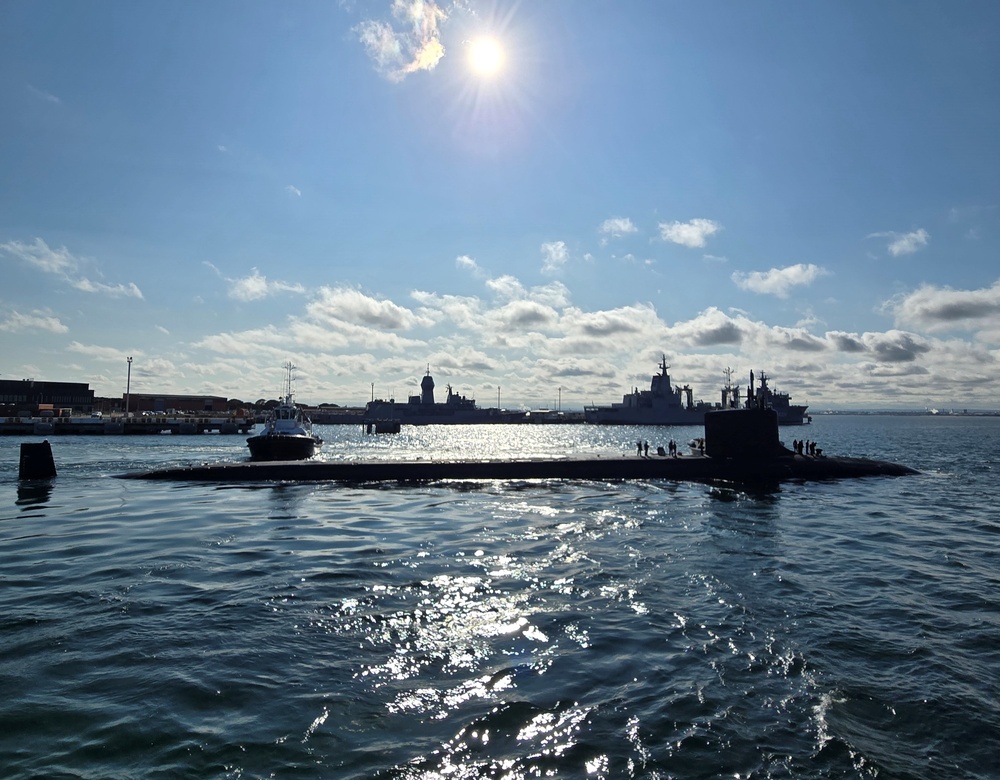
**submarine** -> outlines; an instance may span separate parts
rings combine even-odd
[[[660,449],[659,454],[604,457],[595,455],[540,458],[382,460],[378,461],[278,461],[205,464],[129,473],[120,476],[131,479],[233,483],[278,481],[287,482],[391,482],[402,483],[459,480],[662,480],[772,484],[785,481],[826,480],[880,476],[902,476],[920,473],[905,465],[871,459],[799,454],[781,445],[778,435],[778,415],[772,408],[755,408],[713,410],[705,415],[704,452],[669,457]]]

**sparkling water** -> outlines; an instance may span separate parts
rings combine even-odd
[[[991,778],[1000,776],[1000,511],[997,507],[1000,417],[817,416],[812,426],[781,429],[782,439],[812,438],[829,454],[889,459],[921,469],[920,476],[787,484],[769,491],[673,482],[454,482],[410,486],[317,484],[212,485],[119,480],[114,475],[161,466],[246,459],[244,436],[52,437],[58,476],[49,483],[17,483],[19,437],[0,437],[0,773],[5,778],[602,778]],[[365,435],[359,427],[320,426],[326,459],[541,456],[635,452],[636,442],[687,444],[701,429],[521,425],[408,427],[398,435]]]

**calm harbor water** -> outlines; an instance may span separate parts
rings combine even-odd
[[[922,469],[920,476],[784,485],[770,493],[673,482],[488,482],[402,486],[164,484],[114,479],[115,474],[158,466],[246,458],[242,436],[52,438],[59,477],[35,486],[16,482],[20,438],[0,438],[0,771],[4,778],[583,778],[994,778],[1000,776],[1000,510],[997,503],[1000,418],[819,416],[810,427],[781,429],[783,438],[815,438],[827,453],[889,459]],[[324,458],[539,455],[573,452],[633,452],[637,438],[659,445],[700,435],[700,430],[576,426],[407,427],[400,436],[365,436],[356,428],[324,427]]]

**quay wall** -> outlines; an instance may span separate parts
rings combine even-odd
[[[14,417],[0,418],[0,435],[28,436],[77,435],[156,435],[161,434],[184,435],[196,435],[209,433],[228,434],[248,434],[255,428],[255,422],[252,417],[220,416],[169,416],[161,415],[126,418],[117,416],[108,418],[82,417]]]

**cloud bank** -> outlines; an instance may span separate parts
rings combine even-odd
[[[912,292],[890,300],[885,307],[894,317],[897,323],[936,332],[958,329],[971,330],[982,328],[995,329],[1000,326],[1000,282],[999,278],[991,287],[975,290],[959,290],[931,285],[924,285]]]

